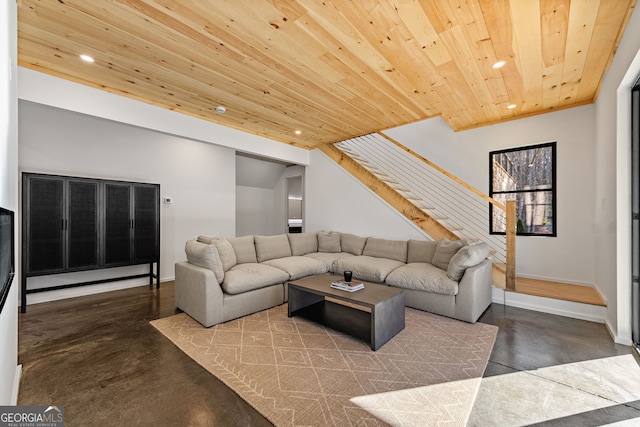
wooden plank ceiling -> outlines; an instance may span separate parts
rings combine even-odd
[[[307,148],[405,124],[440,115],[455,131],[593,102],[635,4],[633,0],[192,0],[18,0],[19,65],[294,145]],[[80,53],[95,57],[94,64],[80,61]],[[218,105],[226,106],[226,114],[215,113]],[[491,66],[501,60],[507,63],[497,70]]]

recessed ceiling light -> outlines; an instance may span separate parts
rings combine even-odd
[[[224,114],[226,112],[226,108],[223,106],[217,106],[215,110],[216,112],[220,114]]]
[[[87,62],[91,62],[91,63],[95,62],[94,58],[88,55],[84,54],[83,54],[79,56],[81,59]]]
[[[516,104],[509,104],[511,105],[507,106],[508,109],[512,109],[516,108]]]
[[[506,62],[504,61],[499,61],[495,63],[494,63],[492,67],[496,69],[499,68],[500,68],[506,64]]]
[[[297,135],[301,135],[302,131],[298,130],[295,130],[294,134],[295,133]]]

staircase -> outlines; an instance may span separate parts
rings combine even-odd
[[[485,241],[491,247],[494,286],[507,291],[604,306],[604,300],[596,290],[589,287],[522,278],[517,278],[515,273],[516,233],[515,202],[507,202],[506,206],[500,203],[396,141],[381,133],[374,133],[331,144],[327,144],[320,147],[323,152],[434,239],[465,240],[472,242],[478,240]],[[501,224],[506,231],[505,235],[489,234],[489,204],[493,205],[493,224]]]

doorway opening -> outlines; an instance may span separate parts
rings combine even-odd
[[[287,197],[287,233],[302,233],[304,225],[303,218],[303,176],[294,176],[286,179]]]

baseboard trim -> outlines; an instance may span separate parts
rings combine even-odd
[[[494,288],[493,293],[492,302],[535,311],[599,323],[606,323],[606,307],[597,306],[549,298],[516,293]]]
[[[20,364],[16,366],[16,369],[14,374],[14,378],[11,399],[11,405],[16,406],[17,406],[18,397],[22,371],[22,365]]]
[[[622,337],[618,335],[617,336],[617,331],[613,328],[608,319],[605,323],[608,332],[612,338],[615,343],[618,344],[629,346],[633,346],[633,342],[631,338],[626,337]]]

